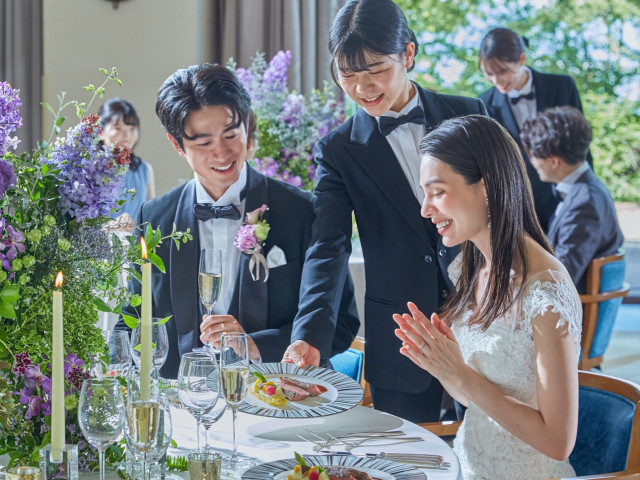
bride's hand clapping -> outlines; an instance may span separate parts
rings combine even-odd
[[[395,330],[395,335],[404,342],[400,352],[409,358],[417,365],[426,370],[442,382],[453,381],[464,370],[466,366],[459,346],[450,328],[438,318],[437,314],[433,314],[430,320],[420,311],[414,303],[409,302],[408,307],[411,314],[395,314],[393,318],[400,328]]]

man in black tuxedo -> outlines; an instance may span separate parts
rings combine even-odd
[[[479,96],[486,106],[489,115],[503,125],[521,147],[529,179],[531,183],[537,216],[544,231],[548,233],[549,221],[557,205],[557,201],[551,190],[551,185],[540,180],[521,142],[521,129],[526,118],[527,105],[530,104],[533,115],[551,107],[569,105],[582,111],[582,106],[579,94],[574,81],[571,77],[564,75],[550,74],[539,72],[529,67],[525,67],[529,73],[529,79],[520,92],[521,96],[513,97],[501,92],[494,86]],[[591,155],[588,151],[588,164],[593,165]]]
[[[143,204],[137,220],[138,226],[147,223],[167,234],[174,227],[180,231],[191,230],[194,240],[177,246],[172,242],[163,242],[156,251],[165,264],[166,274],[153,270],[153,317],[171,317],[167,324],[169,339],[169,355],[161,373],[168,378],[176,376],[181,355],[206,342],[218,345],[220,332],[248,332],[250,359],[266,362],[280,361],[290,341],[293,320],[297,312],[300,282],[305,253],[310,242],[314,218],[311,194],[280,181],[265,177],[245,163],[247,152],[247,123],[250,111],[250,98],[233,73],[220,65],[204,64],[179,70],[167,79],[157,94],[156,112],[178,154],[184,157],[195,173],[194,179],[162,196]],[[269,208],[263,214],[270,227],[262,252],[269,266],[268,281],[264,281],[264,271],[254,280],[249,269],[250,256],[233,245],[246,213],[259,209],[263,204]],[[320,365],[329,366],[329,356],[348,349],[359,327],[353,294],[353,284],[349,278],[340,294],[338,320],[335,329],[316,329],[314,335],[328,339],[330,346]],[[222,291],[211,316],[203,318],[197,285],[200,249],[214,247],[222,249],[223,267]],[[140,283],[134,278],[128,288],[140,293]],[[134,308],[128,307],[125,312],[137,316]],[[115,328],[125,328],[122,319]]]
[[[569,106],[548,109],[537,115],[536,119],[526,121],[521,133],[522,142],[541,181],[555,183],[554,190],[559,202],[551,221],[547,237],[557,256],[565,265],[579,293],[584,293],[586,288],[586,271],[592,259],[617,253],[623,242],[623,236],[618,224],[614,203],[607,188],[595,175],[586,160],[589,144],[592,138],[592,129],[580,111]]]

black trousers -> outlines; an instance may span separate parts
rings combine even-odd
[[[415,423],[436,422],[440,420],[441,407],[443,392],[443,387],[437,380],[433,379],[428,389],[422,392],[416,393],[408,393],[386,390],[370,385],[370,389],[374,408],[400,417]]]

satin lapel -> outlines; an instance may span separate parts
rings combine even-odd
[[[174,222],[178,231],[186,231],[188,228],[193,236],[193,241],[182,243],[179,252],[173,242],[170,249],[170,265],[171,297],[176,326],[178,334],[180,354],[190,351],[193,347],[200,345],[199,336],[199,297],[197,287],[197,281],[199,250],[199,238],[197,224],[193,211],[193,207],[195,203],[195,181],[191,180],[184,188],[177,206]]]
[[[491,103],[493,108],[500,112],[503,126],[509,131],[514,139],[518,140],[520,131],[510,106],[506,95],[501,93],[496,88]]]
[[[262,270],[260,280],[253,280],[249,268],[249,264],[251,256],[243,253],[240,260],[236,285],[232,299],[233,312],[231,307],[229,313],[235,316],[245,330],[249,333],[266,329],[267,324],[268,308],[268,283],[263,281]],[[265,177],[248,166],[247,190],[245,204],[245,211],[250,212],[265,204],[269,206],[268,184]],[[267,256],[269,239],[268,238],[263,249],[263,255]],[[268,223],[270,211],[268,209],[264,217]]]
[[[345,147],[352,157],[362,168],[363,173],[371,178],[388,199],[389,203],[395,206],[401,216],[412,226],[425,242],[430,241],[425,225],[424,219],[420,216],[420,205],[413,193],[412,189],[399,165],[394,153],[386,138],[379,133],[377,121],[360,108],[354,115],[351,140]]]

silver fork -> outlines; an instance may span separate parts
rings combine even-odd
[[[328,433],[327,434],[330,438],[336,442],[333,443],[340,443],[344,445],[344,450],[347,452],[351,452],[351,450],[361,445],[362,443],[373,440],[381,440],[384,438],[376,437],[369,437],[359,440],[352,442],[348,442],[343,439],[339,439]],[[394,444],[399,443],[421,441],[424,439],[421,437],[393,437],[388,440],[392,440]]]

